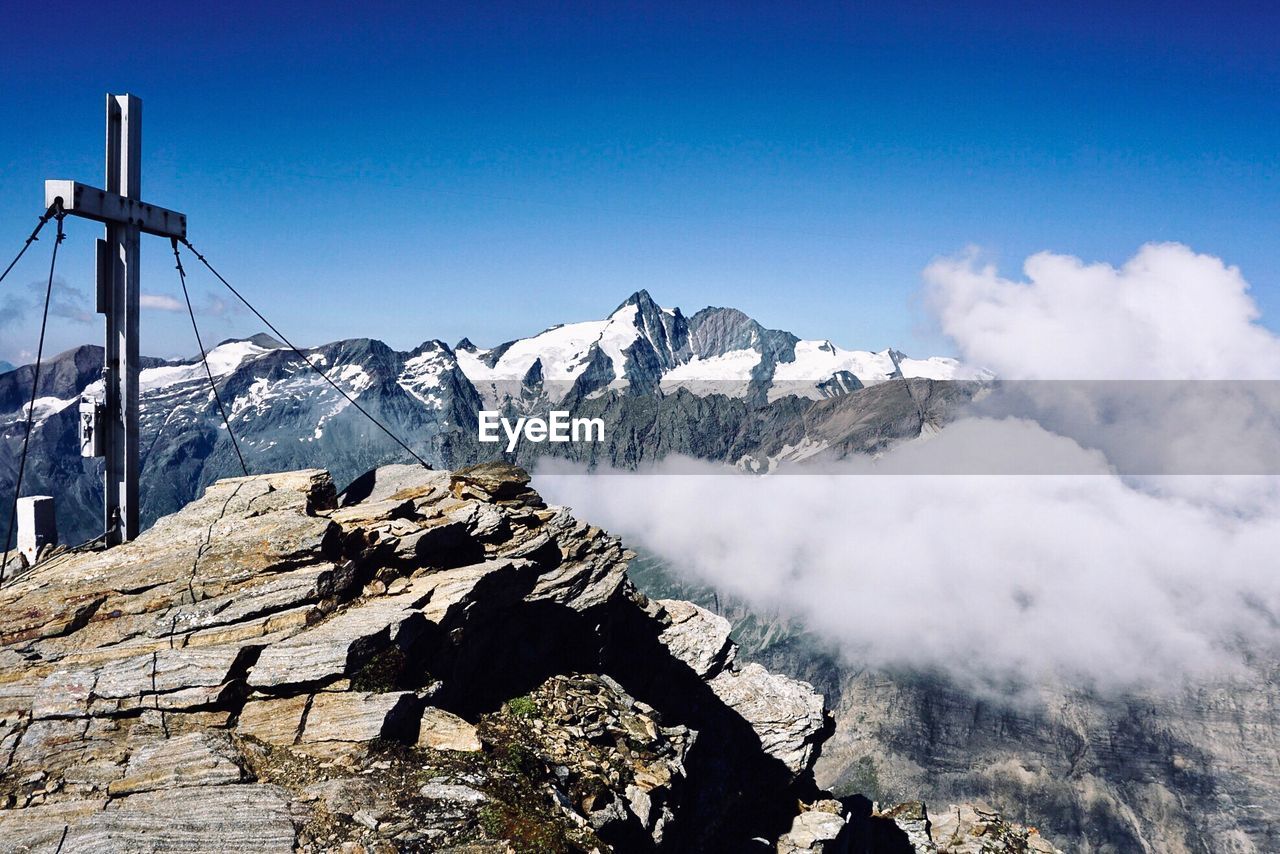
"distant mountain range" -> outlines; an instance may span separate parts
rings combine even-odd
[[[546,453],[626,468],[676,452],[759,470],[788,459],[876,451],[893,442],[918,436],[926,422],[944,420],[954,398],[965,396],[958,362],[948,358],[913,359],[897,352],[845,350],[828,341],[808,341],[761,324],[733,308],[706,308],[687,318],[679,309],[662,308],[640,290],[603,320],[567,324],[491,348],[432,340],[405,354],[373,339],[343,340],[308,350],[305,355],[432,465],[451,467],[499,457],[527,465]],[[410,458],[280,342],[265,335],[221,342],[206,355],[251,472],[320,466],[343,482],[379,464]],[[217,478],[240,472],[199,359],[176,361],[145,359],[142,374],[143,524],[181,507]],[[101,347],[82,346],[51,359],[41,373],[25,492],[55,495],[63,540],[78,542],[100,532],[101,462],[78,457],[77,404],[81,395],[102,396]],[[511,415],[544,414],[553,407],[606,422],[606,441],[594,444],[520,444],[512,454],[477,439],[477,412],[485,408]],[[30,365],[0,375],[0,494],[8,494],[14,482],[32,376]]]
[[[685,388],[700,394],[723,394],[763,403],[792,394],[819,400],[885,381],[896,374],[895,355],[907,377],[954,379],[960,364],[950,358],[910,359],[899,353],[844,350],[828,340],[802,340],[787,332],[769,329],[733,308],[706,308],[688,318],[679,310],[659,307],[645,290],[632,295],[605,319],[554,326],[538,335],[482,350],[465,338],[452,349],[453,360],[490,406],[533,389],[547,389],[552,401],[610,390],[655,393]]]

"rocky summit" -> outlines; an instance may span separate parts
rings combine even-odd
[[[881,809],[864,798],[833,799],[813,783],[812,770],[832,726],[822,698],[808,684],[738,661],[726,620],[686,601],[648,599],[627,580],[628,550],[606,533],[541,500],[518,467],[488,464],[452,472],[392,465],[369,472],[338,494],[329,474],[318,469],[224,480],[131,543],[106,550],[53,553],[0,588],[0,848],[19,852],[800,851],[1053,852],[1047,841],[979,807],[960,805],[932,816],[918,803]]]

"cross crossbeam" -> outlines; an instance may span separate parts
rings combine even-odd
[[[67,213],[100,222],[136,227],[143,233],[182,240],[186,238],[186,215],[72,180],[46,180],[45,185],[45,200],[46,208],[61,200],[63,210]]]

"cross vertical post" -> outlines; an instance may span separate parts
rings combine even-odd
[[[104,514],[104,527],[110,545],[134,539],[139,532],[139,501],[138,372],[139,368],[140,236],[139,226],[126,222],[107,222],[105,229],[107,263],[99,266],[99,274],[109,276],[109,281],[99,283],[99,291],[105,296],[106,322],[104,377],[106,388]],[[140,200],[141,100],[131,95],[107,95],[106,191],[133,200]]]
[[[83,456],[104,456],[104,530],[108,546],[135,539],[139,533],[139,382],[140,238],[143,233],[179,240],[186,238],[186,215],[141,201],[141,100],[128,93],[106,97],[106,181],[105,190],[68,180],[50,180],[45,183],[45,207],[60,205],[64,213],[105,223],[105,239],[97,241],[97,308],[105,317],[104,365],[103,369],[104,401],[100,411],[94,400],[81,401],[81,447]]]

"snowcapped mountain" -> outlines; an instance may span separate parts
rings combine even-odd
[[[894,352],[844,350],[827,341],[808,341],[763,326],[734,308],[706,308],[687,318],[679,309],[662,308],[641,290],[602,320],[566,324],[492,348],[480,348],[465,339],[453,347],[433,339],[406,354],[370,338],[338,341],[305,351],[306,359],[325,369],[337,385],[433,465],[454,467],[500,456],[526,465],[551,452],[586,462],[628,467],[675,452],[760,470],[780,460],[876,451],[890,442],[919,435],[925,421],[940,421],[963,384],[935,383],[959,375],[959,364],[946,358],[913,360]],[[409,456],[291,351],[267,335],[223,342],[206,356],[250,471],[274,471],[322,465],[344,482],[381,463],[406,460]],[[144,359],[140,377],[144,524],[189,502],[213,479],[239,473],[237,460],[199,358],[176,361]],[[54,494],[64,538],[83,540],[100,530],[101,461],[81,459],[76,432],[80,396],[101,396],[101,348],[86,346],[58,355],[41,370],[24,494]],[[606,422],[606,442],[589,444],[522,444],[513,452],[477,440],[479,410],[499,409],[508,414],[545,414],[552,406]],[[11,494],[31,392],[31,365],[0,375],[0,495]],[[885,382],[896,375],[895,358],[912,385]]]
[[[485,350],[464,339],[456,348],[457,364],[487,402],[493,405],[543,392],[552,402],[614,390],[644,393],[668,393],[682,387],[698,395],[720,394],[768,402],[790,395],[813,399],[832,397],[884,381],[899,375],[893,359],[897,355],[903,376],[944,380],[955,378],[960,366],[956,360],[943,357],[916,360],[897,353],[844,350],[828,340],[806,341],[784,331],[767,329],[735,308],[705,308],[687,319],[679,308],[660,308],[644,290],[635,293],[605,319],[554,326],[539,334]]]

